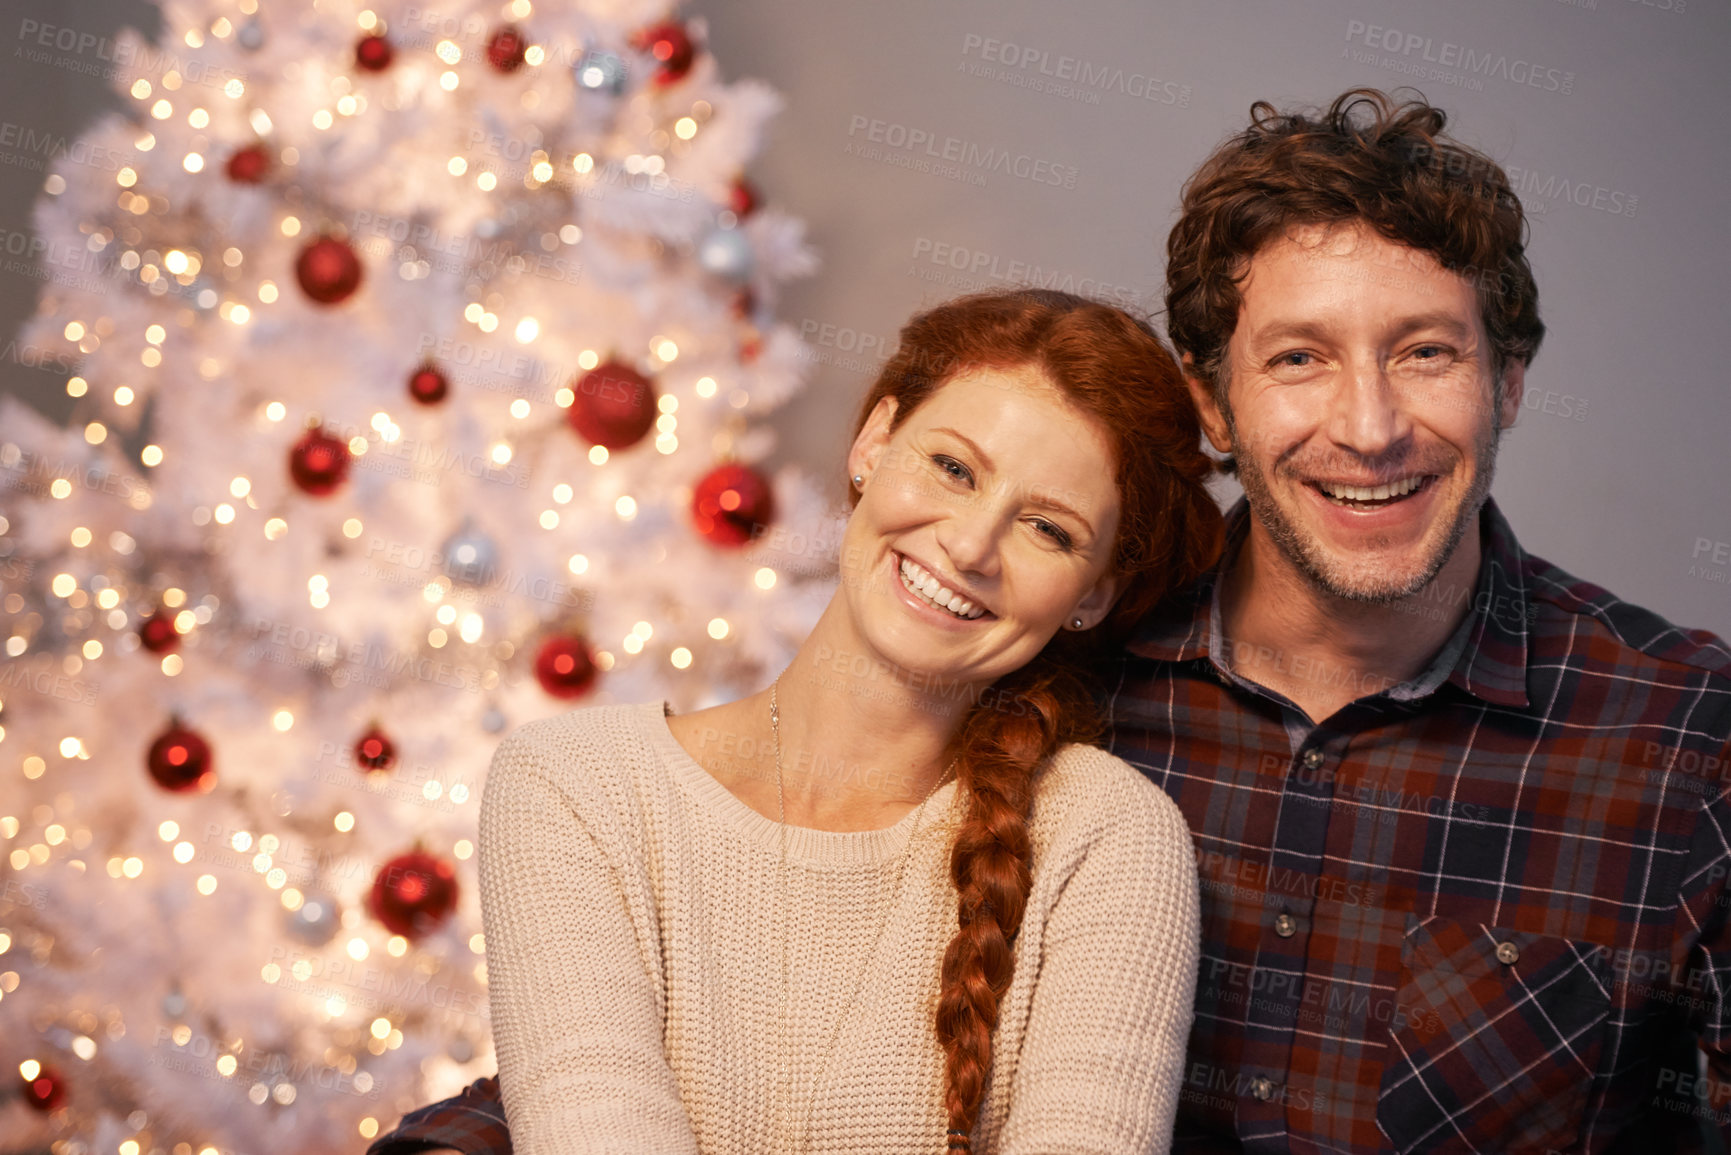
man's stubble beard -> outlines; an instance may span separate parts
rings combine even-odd
[[[1252,516],[1261,524],[1275,546],[1316,591],[1337,599],[1371,605],[1394,605],[1421,592],[1448,563],[1487,497],[1494,474],[1495,459],[1502,430],[1496,419],[1474,445],[1479,466],[1472,485],[1461,502],[1446,537],[1414,575],[1403,582],[1376,584],[1356,581],[1331,563],[1322,548],[1288,519],[1273,495],[1258,463],[1244,451],[1230,407],[1222,406],[1240,483]]]

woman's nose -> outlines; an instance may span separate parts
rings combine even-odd
[[[996,578],[1001,564],[1002,518],[983,502],[957,510],[940,525],[937,533],[938,543],[959,575],[976,575],[986,578]]]

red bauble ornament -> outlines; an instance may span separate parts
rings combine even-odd
[[[738,349],[738,359],[742,365],[751,365],[761,356],[763,349],[763,342],[760,333],[753,327],[748,327],[748,331],[741,337]]]
[[[664,86],[677,82],[689,72],[695,57],[695,48],[684,26],[676,22],[668,22],[643,30],[636,39],[637,46],[655,59],[658,65],[655,74],[655,83]]]
[[[262,182],[270,167],[270,157],[268,152],[261,144],[253,144],[241,148],[231,155],[225,167],[226,176],[232,182],[246,184],[257,184]]]
[[[657,416],[657,397],[652,380],[625,364],[610,360],[583,375],[572,385],[575,396],[566,418],[578,434],[592,443],[611,449],[621,449],[636,443],[648,433]]]
[[[515,26],[505,26],[494,32],[487,45],[486,53],[489,64],[498,72],[508,74],[515,71],[524,64],[528,45],[520,31]]]
[[[354,251],[346,242],[332,236],[321,236],[308,243],[302,250],[296,262],[296,275],[302,289],[311,300],[323,304],[336,304],[349,297],[358,287],[362,279],[362,266]]]
[[[539,684],[551,696],[564,699],[581,697],[591,689],[595,679],[596,671],[587,644],[581,636],[552,636],[542,643],[536,657],[534,671]]]
[[[291,449],[289,466],[293,482],[304,492],[313,496],[324,496],[336,490],[346,478],[350,461],[349,447],[342,439],[326,434],[316,428],[309,429]]]
[[[760,197],[755,187],[743,177],[738,177],[729,189],[729,207],[739,219],[743,219],[756,210],[760,203]]]
[[[751,540],[761,528],[772,521],[774,514],[774,496],[769,482],[753,469],[743,465],[730,463],[718,466],[703,478],[694,489],[692,504],[693,518],[699,533],[713,544],[726,547],[739,546]]]
[[[174,615],[164,609],[159,608],[140,624],[138,632],[142,646],[152,654],[164,654],[172,652],[177,648],[180,635],[174,624]]]
[[[36,1078],[24,1080],[22,1097],[29,1106],[43,1113],[52,1112],[63,1104],[67,1094],[65,1078],[54,1068],[40,1065]]]
[[[369,898],[369,909],[373,916],[392,933],[411,939],[419,938],[437,929],[455,910],[458,894],[454,868],[447,862],[423,851],[417,850],[390,859],[378,871]]]
[[[152,743],[147,754],[147,768],[152,778],[165,790],[178,793],[209,790],[215,783],[215,771],[210,747],[202,736],[176,719]]]
[[[443,401],[448,392],[448,381],[442,373],[432,365],[428,364],[423,366],[412,375],[408,383],[408,391],[413,400],[429,406]]]
[[[375,723],[356,742],[353,749],[354,756],[358,764],[366,771],[382,771],[390,769],[396,759],[396,749],[393,742]]]
[[[355,50],[355,60],[358,67],[367,71],[380,72],[389,67],[394,55],[393,47],[384,35],[369,35],[358,41]]]

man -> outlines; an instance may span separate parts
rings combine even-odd
[[[1731,652],[1710,633],[1682,630],[1524,552],[1488,494],[1500,435],[1517,417],[1525,375],[1543,337],[1519,204],[1497,164],[1443,135],[1443,112],[1357,89],[1317,116],[1280,115],[1266,105],[1194,175],[1168,243],[1168,321],[1214,448],[1229,455],[1246,495],[1230,513],[1228,547],[1217,570],[1144,623],[1114,675],[1111,748],[1169,791],[1192,823],[1203,890],[1202,963],[1175,1151],[1681,1151],[1731,1116],[1731,929]]]

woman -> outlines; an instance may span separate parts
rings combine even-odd
[[[517,1152],[1164,1151],[1176,1107],[1197,962],[1197,884],[1188,832],[1174,805],[1128,765],[1088,744],[1102,731],[1090,673],[1160,595],[1200,574],[1218,552],[1221,530],[1192,404],[1172,359],[1149,329],[1120,311],[1064,294],[1033,290],[963,298],[914,317],[863,406],[847,461],[854,506],[841,544],[841,586],[789,667],[762,693],[688,715],[668,716],[664,704],[592,707],[524,727],[498,748],[482,802],[480,870],[499,1081]]]

